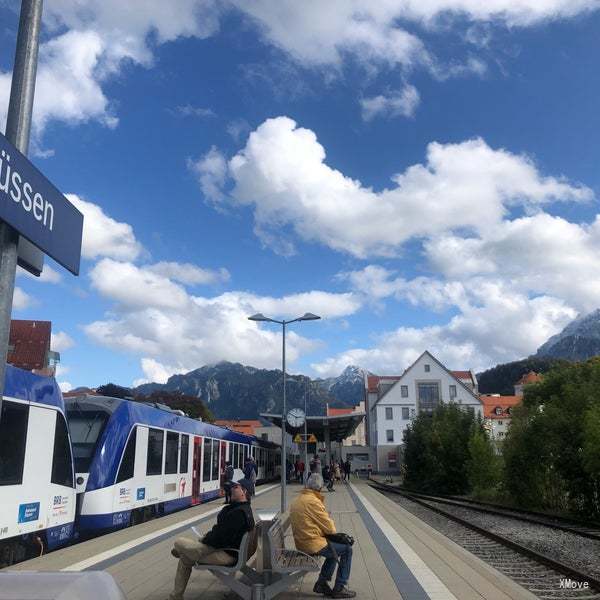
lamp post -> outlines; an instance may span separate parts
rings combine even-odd
[[[251,321],[276,323],[282,325],[282,362],[283,384],[283,395],[282,418],[281,424],[282,432],[281,459],[281,513],[283,514],[286,509],[286,491],[287,475],[286,452],[286,374],[285,351],[285,340],[286,326],[294,322],[316,320],[320,319],[321,317],[308,312],[302,316],[288,321],[269,318],[260,313],[247,317]]]

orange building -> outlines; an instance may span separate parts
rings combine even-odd
[[[484,413],[484,422],[492,440],[502,440],[506,435],[512,416],[512,412],[513,408],[521,403],[523,399],[521,395],[506,396],[502,396],[498,394],[483,394],[479,397],[483,405]]]

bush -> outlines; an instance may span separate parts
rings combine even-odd
[[[479,499],[490,499],[494,498],[501,480],[501,462],[499,457],[495,452],[494,448],[488,436],[483,430],[479,423],[473,426],[470,438],[468,443],[469,457],[467,464],[468,481],[472,494]]]

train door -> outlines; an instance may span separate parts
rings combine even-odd
[[[221,441],[220,444],[220,496],[224,496],[224,474],[225,468],[227,441]]]
[[[194,435],[193,458],[192,483],[192,505],[200,503],[201,495],[200,489],[201,481],[200,472],[201,474],[202,460],[202,438]]]

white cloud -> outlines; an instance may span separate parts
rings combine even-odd
[[[227,169],[227,163],[223,154],[214,146],[213,146],[208,153],[196,161],[190,159],[187,161],[188,167],[197,177],[201,188],[205,198],[216,204],[223,200],[224,196],[222,189],[226,181]]]
[[[38,277],[19,267],[18,266],[17,273],[18,276],[24,276],[30,279],[44,283],[50,283],[55,284],[60,283],[62,279],[62,275],[54,269],[48,265],[44,265],[44,267],[41,275]]]
[[[338,318],[355,313],[361,306],[361,300],[353,293],[338,294],[315,291],[279,297],[264,297],[244,292],[229,292],[213,297],[189,295],[185,289],[166,277],[153,272],[150,267],[140,267],[130,264],[103,258],[91,271],[92,285],[102,296],[117,303],[105,319],[93,322],[84,327],[87,335],[94,341],[112,349],[141,355],[145,379],[164,378],[176,372],[188,371],[205,364],[225,360],[236,361],[261,367],[276,367],[281,359],[280,328],[250,322],[247,317],[257,312],[264,312],[275,318],[288,315],[299,316],[305,312],[313,312],[325,318]],[[318,337],[318,329],[313,325],[298,324],[297,330],[290,329],[287,339],[287,352],[291,364],[303,353],[315,349],[316,343],[296,332]]]
[[[13,310],[23,310],[35,304],[34,298],[25,292],[19,287],[15,287],[14,289],[12,306]]]
[[[445,324],[418,328],[401,327],[378,336],[373,346],[354,348],[312,365],[319,375],[326,376],[339,373],[347,364],[358,364],[377,373],[400,373],[425,350],[429,350],[449,368],[482,370],[496,364],[527,356],[535,351],[549,337],[560,330],[577,315],[577,311],[560,299],[548,296],[541,296],[530,298],[500,281],[483,281],[474,289],[464,291],[460,312]],[[424,298],[413,300],[420,305],[429,303]],[[433,289],[444,288],[438,282],[434,282]]]
[[[231,278],[228,270],[222,267],[218,270],[204,269],[189,263],[165,262],[161,262],[145,267],[150,271],[164,277],[172,279],[186,285],[207,285],[227,282]]]
[[[69,392],[73,389],[73,385],[70,382],[66,381],[60,381],[56,383],[58,383],[59,387],[63,393]]]
[[[369,121],[377,117],[395,117],[400,116],[409,117],[413,117],[420,100],[419,94],[416,88],[411,85],[406,85],[401,90],[385,95],[380,95],[373,97],[365,98],[360,101],[362,112],[362,116],[365,121]]]
[[[74,340],[65,332],[60,331],[51,334],[51,349],[58,352],[63,352],[73,347],[75,344]]]
[[[216,116],[215,112],[211,108],[197,107],[196,107],[189,104],[185,105],[177,106],[172,113],[178,115],[185,117],[212,118]]]
[[[66,194],[67,199],[84,215],[82,250],[82,258],[93,259],[104,256],[120,260],[133,260],[141,254],[143,249],[141,245],[136,239],[132,228],[129,224],[117,221],[106,214],[100,206],[91,202],[84,200],[75,194]]]
[[[584,201],[594,196],[589,188],[571,184],[563,179],[541,175],[529,157],[490,147],[480,138],[453,144],[429,143],[425,163],[413,165],[393,177],[394,187],[377,192],[327,165],[325,150],[311,130],[301,128],[289,117],[277,117],[266,121],[251,134],[245,147],[227,163],[228,173],[235,185],[228,199],[215,186],[223,187],[225,163],[221,154],[214,149],[198,163],[197,173],[206,196],[210,199],[252,206],[254,210],[255,231],[265,244],[275,247],[283,244],[288,254],[292,249],[281,231],[292,230],[304,241],[318,242],[361,258],[372,255],[395,256],[402,244],[412,238],[427,238],[457,229],[481,232],[497,227],[512,206],[520,206],[527,209],[554,201]]]

